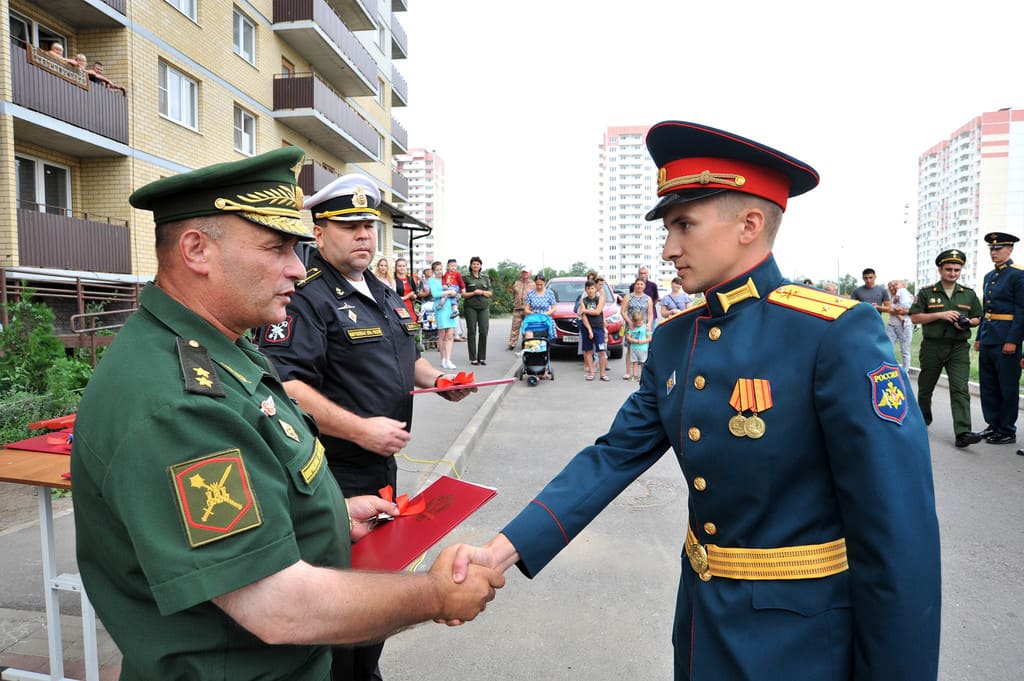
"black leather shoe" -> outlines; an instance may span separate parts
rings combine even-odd
[[[484,366],[486,366],[486,361],[484,360],[479,360],[479,365]]]
[[[1015,453],[1019,456],[1024,456],[1024,449],[1018,449]]]
[[[985,438],[987,443],[1000,445],[1005,444],[1011,444],[1016,442],[1016,437],[1012,434],[994,434]]]
[[[996,433],[995,429],[991,426],[987,426],[985,429],[977,433],[981,438],[988,438]]]
[[[960,434],[956,437],[955,444],[956,447],[961,448],[980,442],[982,438],[980,434],[969,432]]]

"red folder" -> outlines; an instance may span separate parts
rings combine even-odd
[[[404,517],[399,516],[381,525],[352,546],[352,567],[358,569],[384,571],[401,571],[497,494],[496,489],[447,477],[440,477],[411,502],[423,497],[426,502],[426,509],[421,513]]]
[[[409,392],[413,395],[427,393],[466,389],[492,386],[513,383],[517,380],[511,377],[509,378],[497,379],[481,381],[465,384],[460,384],[436,388],[431,388],[415,389]]]
[[[70,455],[71,451],[71,445],[69,438],[72,432],[71,427],[66,429],[32,437],[19,441],[6,444],[6,448],[50,453]]]

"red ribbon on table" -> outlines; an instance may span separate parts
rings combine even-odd
[[[447,388],[455,386],[471,384],[475,382],[474,372],[465,372],[461,371],[452,378],[448,378],[444,376],[438,378],[436,384],[435,388]]]
[[[413,515],[423,512],[426,508],[426,500],[422,497],[411,503],[408,495],[404,494],[395,499],[393,489],[391,485],[387,485],[379,490],[379,496],[386,501],[394,502],[400,511],[398,517]]]

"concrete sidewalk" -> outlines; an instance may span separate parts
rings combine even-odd
[[[0,679],[15,678],[3,671],[13,669],[49,675],[48,635],[45,622],[40,567],[40,534],[37,522],[0,534],[0,573],[5,576],[0,592]],[[399,458],[399,488],[404,493],[414,493],[439,476],[461,471],[461,463],[487,425],[509,386],[482,389],[458,403],[451,403],[434,394],[416,396],[412,440]],[[505,350],[512,318],[491,319],[486,366],[470,366],[465,342],[455,343],[452,357],[459,370],[473,371],[478,380],[488,380],[511,376],[520,361],[516,353]],[[61,631],[64,648],[65,677],[85,679],[82,622],[77,594],[62,594],[61,599]],[[76,572],[73,515],[68,511],[54,520],[59,572]],[[114,681],[120,674],[121,654],[100,623],[97,633],[100,679]],[[439,365],[438,352],[434,349],[423,354],[435,366]]]

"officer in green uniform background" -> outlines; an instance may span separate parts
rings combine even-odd
[[[346,502],[327,468],[315,423],[290,401],[274,369],[244,337],[249,328],[282,321],[296,282],[306,275],[294,247],[312,236],[300,219],[301,195],[294,181],[304,155],[292,146],[234,163],[221,164],[157,181],[138,189],[129,199],[133,207],[154,212],[158,277],[140,293],[139,307],[110,346],[87,389],[79,409],[71,462],[78,562],[86,591],[123,656],[121,679],[277,679],[326,681],[331,662],[330,644],[343,645],[378,640],[412,624],[435,619],[473,619],[504,581],[490,569],[476,572],[468,589],[450,579],[455,547],[444,550],[427,575],[348,572],[351,542],[367,534],[376,515],[396,509],[378,497],[354,497]]]
[[[952,249],[941,252],[936,259],[940,280],[935,284],[920,290],[910,311],[913,324],[922,324],[922,341],[920,349],[920,373],[918,379],[918,401],[926,423],[932,422],[931,397],[941,372],[945,368],[948,380],[956,447],[962,448],[980,441],[982,436],[972,432],[968,381],[970,365],[969,350],[970,329],[981,324],[982,306],[975,292],[957,283],[966,257],[962,251]]]

